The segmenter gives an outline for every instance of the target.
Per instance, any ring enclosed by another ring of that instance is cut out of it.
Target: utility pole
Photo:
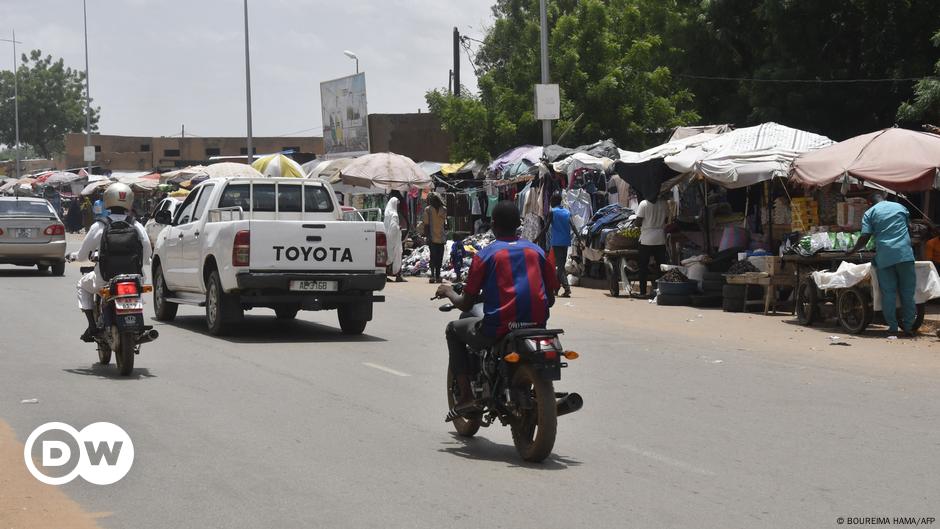
[[[12,40],[6,39],[0,39],[1,41],[11,42],[13,46],[13,62],[14,84],[14,95],[13,99],[14,103],[15,123],[15,144],[14,148],[15,156],[15,168],[14,173],[16,178],[20,179],[20,154],[18,102],[18,62],[16,48],[16,44],[21,42],[16,41],[14,28],[12,36]]]
[[[453,69],[449,70],[448,87],[448,92],[449,94],[453,94]]]
[[[90,117],[90,87],[89,72],[88,49],[87,15],[86,0],[83,0],[83,12],[84,34],[85,62],[86,86],[85,102],[86,132],[86,147],[91,146],[91,140],[90,136],[91,132]],[[86,170],[89,174],[91,171],[90,163]]]
[[[253,161],[253,153],[252,120],[251,97],[250,68],[249,43],[248,8],[248,0],[244,0],[245,37],[245,60],[246,82],[247,118],[247,163],[250,165]]]
[[[461,88],[460,81],[460,35],[457,27],[453,27],[453,59],[454,63],[453,68],[453,95],[459,97],[460,95]]]
[[[541,84],[549,84],[548,37],[548,28],[547,17],[546,0],[540,0],[540,22],[541,26],[540,37],[541,59]],[[549,146],[552,142],[552,126],[550,120],[543,120],[543,146]]]

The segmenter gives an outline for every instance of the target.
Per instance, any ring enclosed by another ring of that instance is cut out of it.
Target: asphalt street
[[[456,438],[444,421],[446,356],[442,330],[450,315],[438,311],[425,279],[389,286],[364,337],[340,335],[334,313],[304,313],[294,322],[275,322],[272,310],[253,310],[233,337],[207,336],[201,309],[184,307],[174,324],[158,324],[160,340],[144,346],[132,378],[118,378],[114,367],[97,366],[94,348],[77,340],[84,322],[74,302],[78,265],[69,265],[64,279],[6,266],[0,269],[0,421],[12,428],[20,448],[33,428],[53,420],[79,427],[101,420],[119,424],[132,437],[137,457],[128,476],[113,486],[95,486],[79,480],[58,488],[106,528],[146,528],[471,527],[507,528],[638,527],[837,527],[838,516],[940,516],[940,392],[936,343],[905,354],[903,369],[885,368],[892,358],[872,359],[877,347],[868,355],[813,355],[797,341],[734,339],[706,327],[721,314],[649,324],[649,312],[658,308],[577,289],[572,300],[561,300],[553,313],[553,326],[565,327],[564,345],[581,353],[555,385],[558,391],[578,391],[584,397],[585,409],[560,419],[554,455],[543,464],[523,464],[516,455],[508,428],[490,427],[471,440]],[[0,528],[12,527],[12,513],[0,511]],[[11,484],[0,496],[16,496]],[[697,324],[704,335],[685,332]]]

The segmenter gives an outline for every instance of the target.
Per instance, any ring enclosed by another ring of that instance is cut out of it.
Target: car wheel
[[[59,262],[51,265],[51,272],[53,276],[63,276],[65,272],[65,262]]]
[[[44,273],[48,271],[50,267],[47,265],[40,264],[36,266],[39,272]]]
[[[163,275],[161,266],[158,264],[154,267],[153,274],[153,283],[154,287],[153,294],[153,298],[155,314],[155,320],[169,322],[175,318],[178,310],[178,304],[167,301],[168,294],[169,292]]]
[[[208,278],[208,287],[206,297],[206,316],[209,333],[218,336],[223,335],[229,332],[233,323],[237,323],[243,317],[244,313],[237,296],[225,293],[222,287],[218,271],[213,271]]]

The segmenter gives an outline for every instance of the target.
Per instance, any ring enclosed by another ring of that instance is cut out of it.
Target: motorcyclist
[[[458,310],[469,311],[478,300],[482,299],[484,316],[465,318],[449,323],[445,332],[449,353],[449,366],[455,377],[460,395],[457,406],[448,413],[447,421],[472,411],[472,396],[467,346],[477,350],[493,345],[512,330],[544,327],[549,317],[549,309],[554,303],[554,294],[559,287],[554,264],[539,246],[516,236],[516,232],[521,223],[519,210],[512,201],[502,201],[495,206],[492,217],[492,229],[497,239],[474,256],[462,294],[457,294],[451,285],[441,285],[437,290],[436,297],[447,297]]]
[[[142,225],[133,218],[131,211],[134,198],[134,194],[130,187],[121,183],[113,183],[104,193],[104,202],[105,214],[98,218],[90,228],[78,251],[69,254],[68,259],[72,261],[90,259],[92,254],[100,249],[101,239],[108,226],[115,222],[126,222],[132,226],[137,233],[141,243],[138,261],[143,269],[150,260],[151,248],[147,234]],[[108,284],[102,275],[100,263],[96,263],[95,270],[84,275],[77,284],[77,294],[79,305],[87,320],[88,326],[80,338],[86,342],[92,342],[98,330],[94,314],[94,297],[98,290]]]

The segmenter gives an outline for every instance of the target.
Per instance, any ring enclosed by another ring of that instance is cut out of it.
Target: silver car
[[[0,264],[11,264],[21,266],[37,266],[40,271],[51,270],[53,275],[64,275],[66,247],[65,227],[47,200],[39,198],[9,197],[0,197]]]

